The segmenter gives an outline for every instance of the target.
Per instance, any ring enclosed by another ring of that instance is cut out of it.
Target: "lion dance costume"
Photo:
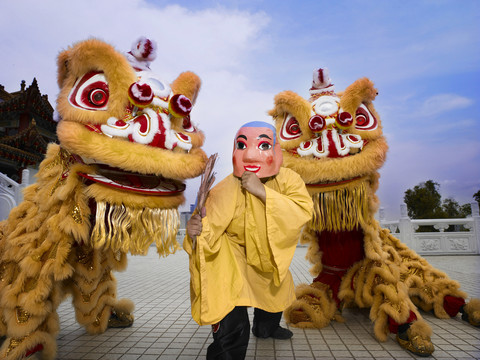
[[[133,304],[129,299],[116,300],[116,281],[111,272],[127,268],[126,253],[145,255],[150,245],[155,241],[159,255],[165,256],[177,250],[176,234],[179,224],[178,207],[184,200],[184,180],[202,174],[207,157],[201,149],[205,136],[190,121],[190,111],[200,88],[200,79],[192,72],[184,72],[169,86],[150,70],[149,64],[155,57],[155,43],[141,37],[128,54],[119,53],[111,46],[97,39],[81,41],[58,55],[58,83],[61,90],[56,105],[61,118],[57,130],[60,145],[51,144],[37,174],[38,181],[26,189],[23,202],[11,212],[8,219],[0,224],[0,336],[7,337],[0,350],[0,358],[10,360],[22,358],[41,350],[43,359],[54,359],[56,352],[56,335],[60,329],[56,309],[65,296],[71,293],[77,321],[91,334],[102,333],[109,327],[126,327],[133,323]]]
[[[480,325],[480,300],[474,299],[465,305],[466,294],[461,291],[458,283],[450,279],[380,226],[374,218],[379,203],[375,193],[378,186],[378,169],[384,164],[388,145],[382,134],[380,119],[372,104],[378,92],[368,78],[358,79],[342,93],[336,94],[326,69],[315,70],[309,101],[290,91],[282,92],[275,97],[275,108],[269,112],[276,124],[280,144],[284,152],[284,166],[295,170],[305,182],[314,202],[314,214],[303,233],[301,242],[309,244],[307,258],[313,265],[311,273],[314,278],[312,284],[302,284],[296,287],[297,301],[285,311],[285,320],[293,326],[319,328],[327,326],[332,319],[342,321],[341,310],[345,305],[370,309],[370,317],[374,324],[375,335],[379,341],[386,341],[389,333],[395,333],[400,345],[418,355],[429,356],[435,349],[430,339],[431,329],[419,313],[417,307],[425,311],[432,311],[438,318],[449,318],[461,311],[463,319],[476,326]]]

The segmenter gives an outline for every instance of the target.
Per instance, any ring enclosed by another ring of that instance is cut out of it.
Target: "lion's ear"
[[[201,84],[201,80],[196,74],[192,72],[187,71],[182,73],[175,79],[171,85],[172,90],[174,94],[181,94],[185,96],[190,99],[193,105],[200,90]]]
[[[59,87],[60,88],[64,87],[63,86],[64,81],[67,76],[68,72],[68,61],[70,53],[70,50],[65,50],[58,55],[57,60],[57,83]]]
[[[345,89],[341,96],[340,104],[344,111],[354,114],[359,106],[363,103],[365,104],[369,104],[374,101],[378,93],[377,89],[374,87],[374,83],[367,78],[362,78],[357,80],[352,84]]]

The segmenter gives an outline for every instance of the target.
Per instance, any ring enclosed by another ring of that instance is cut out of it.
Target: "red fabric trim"
[[[32,355],[37,352],[44,350],[42,349],[44,348],[42,344],[38,344],[33,348],[29,350],[25,353],[25,357],[28,357]]]
[[[401,324],[399,324],[390,317],[388,317],[389,331],[394,334],[397,334],[398,332],[398,328]],[[410,310],[410,314],[407,320],[403,324],[405,324],[414,322],[417,318],[415,314],[411,311]]]
[[[443,305],[444,309],[450,317],[453,317],[457,315],[460,309],[464,304],[465,306],[465,299],[448,295],[445,295]]]

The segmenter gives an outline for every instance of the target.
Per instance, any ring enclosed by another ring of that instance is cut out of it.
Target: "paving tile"
[[[135,321],[132,327],[124,329],[108,329],[104,334],[90,335],[76,322],[71,300],[63,301],[58,310],[61,328],[58,337],[58,360],[78,360],[83,359],[98,360],[188,360],[205,359],[206,350],[212,339],[210,326],[200,326],[193,321],[190,311],[188,257],[183,251],[160,259],[152,247],[147,256],[129,256],[129,266],[125,272],[115,274],[118,285],[118,296],[132,299],[136,304]],[[291,340],[258,339],[251,336],[246,359],[258,360],[271,359],[277,360],[348,359],[414,359],[418,358],[401,348],[392,334],[386,342],[378,342],[373,335],[373,325],[369,318],[369,309],[348,309],[343,310],[344,323],[333,322],[322,329],[301,329],[287,326],[282,318],[282,326],[287,327],[295,334]],[[433,329],[432,340],[436,348],[430,359],[435,360],[456,358],[461,359],[480,359],[480,329],[473,327],[460,319],[438,319],[428,312],[421,314]],[[459,282],[470,297],[480,297],[480,256],[429,256],[425,259]],[[305,259],[306,247],[298,247],[292,263],[291,270],[295,283],[312,281],[309,271],[311,266]],[[249,315],[253,321],[253,310],[249,308]]]

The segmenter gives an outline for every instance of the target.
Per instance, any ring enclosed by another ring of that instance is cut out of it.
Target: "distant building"
[[[22,181],[22,170],[28,168],[38,169],[39,164],[44,158],[48,143],[57,142],[56,129],[57,124],[53,118],[54,109],[49,102],[47,95],[41,95],[35,77],[32,83],[27,89],[23,80],[21,83],[20,90],[10,93],[5,90],[4,86],[0,85],[0,172],[19,183]]]

